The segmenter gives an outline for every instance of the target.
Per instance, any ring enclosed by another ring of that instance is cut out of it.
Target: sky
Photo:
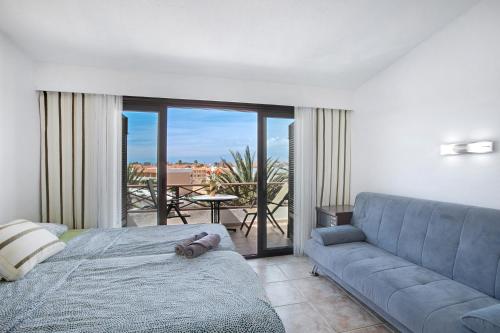
[[[174,162],[180,160],[184,162],[192,162],[196,160],[201,163],[213,163],[223,158],[231,160],[230,150],[243,152],[247,144],[254,153],[257,145],[257,114],[252,112],[244,112],[209,109],[185,108],[169,108],[167,122],[167,161]],[[127,111],[123,113],[128,119],[128,162],[149,162],[156,163],[158,114],[151,112],[139,112]],[[268,122],[268,155],[283,161],[288,161],[288,125],[294,120],[290,119],[270,118]]]

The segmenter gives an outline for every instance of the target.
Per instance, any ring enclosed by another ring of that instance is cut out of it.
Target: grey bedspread
[[[159,254],[174,253],[176,244],[181,240],[204,231],[210,234],[215,233],[220,234],[221,240],[217,250],[234,250],[234,245],[226,229],[223,225],[215,224],[200,224],[196,225],[187,225],[155,226],[136,228],[106,229],[92,229],[70,241],[65,249],[48,260],[52,262],[63,260],[85,258],[101,258]]]
[[[15,282],[0,282],[0,332],[172,332],[215,332],[228,333],[251,332],[284,333],[283,325],[273,308],[269,305],[256,275],[240,255],[231,251],[212,251],[192,260],[171,254],[109,258],[66,260],[41,263],[22,280]]]

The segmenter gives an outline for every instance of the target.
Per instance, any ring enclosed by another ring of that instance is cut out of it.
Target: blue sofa
[[[457,332],[500,332],[500,210],[482,208],[373,193],[361,193],[356,197],[351,226],[315,229],[312,234],[313,238],[307,242],[305,252],[318,268],[318,272],[331,278],[402,332],[434,332],[438,333]]]

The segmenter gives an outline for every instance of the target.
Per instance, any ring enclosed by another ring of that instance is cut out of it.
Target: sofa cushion
[[[377,246],[380,247],[393,254],[397,253],[398,240],[401,232],[401,228],[405,218],[407,208],[410,202],[410,199],[403,199],[387,200],[381,218],[379,229],[377,235]]]
[[[424,200],[412,200],[409,204],[406,211],[398,240],[397,255],[410,261],[421,266],[422,256],[422,249],[426,236],[429,223],[436,203]]]
[[[469,209],[467,206],[453,204],[441,203],[435,207],[428,228],[426,236],[423,246],[422,255],[422,266],[428,268],[446,276],[452,279],[453,275],[452,272],[462,232],[463,224]]]
[[[356,196],[356,199],[351,224],[361,229],[365,234],[368,242],[374,245],[378,245],[378,234],[380,223],[387,200],[387,196],[382,196],[372,193],[361,193]]]
[[[342,277],[344,269],[347,265],[355,262],[361,260],[391,255],[385,251],[365,242],[357,242],[340,244],[336,245],[324,246],[311,239],[306,242],[305,253],[321,265],[327,268],[340,277]]]
[[[479,208],[471,208],[464,223],[453,272],[453,279],[468,285],[485,293],[496,298],[500,298],[500,268],[498,264],[500,261],[500,211],[491,209]]]
[[[344,280],[349,281],[350,285],[359,291],[363,291],[363,285],[370,282],[377,273],[415,265],[394,255],[387,255],[372,258],[368,258],[350,263],[346,265],[341,276]]]
[[[370,275],[369,279],[365,279],[361,285],[357,289],[370,300],[386,311],[388,310],[388,303],[390,298],[396,291],[413,286],[421,285],[440,280],[446,279],[445,277],[432,271],[416,265],[408,263],[406,266],[395,267],[390,269],[380,270],[375,272]]]
[[[364,233],[359,229],[351,225],[342,225],[338,226],[334,226],[325,228],[317,228],[312,230],[311,235],[312,239],[323,245],[332,245],[346,243],[357,242],[364,241],[365,237]]]
[[[448,306],[437,310],[428,316],[423,328],[423,333],[432,333],[436,332],[445,333],[471,333],[471,331],[460,319],[463,314],[475,309],[479,309],[496,303],[496,299],[489,298],[481,298]]]
[[[485,307],[471,311],[462,316],[462,320],[467,327],[477,333],[491,333],[500,332],[500,304],[497,304]]]
[[[437,332],[432,327],[432,325],[426,324],[427,321],[432,314],[447,307],[480,299],[489,299],[489,296],[464,285],[449,279],[444,279],[400,289],[392,294],[388,301],[387,312],[412,331],[417,332],[422,332],[424,327],[428,327],[433,332]],[[460,317],[455,317],[454,320],[460,321]]]

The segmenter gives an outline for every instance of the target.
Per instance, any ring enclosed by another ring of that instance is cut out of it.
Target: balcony
[[[257,253],[257,220],[253,225],[247,237],[245,235],[247,229],[239,230],[245,215],[244,209],[255,207],[256,201],[256,183],[221,183],[219,193],[228,193],[235,194],[240,199],[221,204],[220,220],[223,225],[232,228],[236,228],[236,232],[230,232],[231,237],[239,253],[246,255]],[[156,185],[151,183],[136,185],[129,184],[127,190],[128,195],[127,202],[127,226],[134,227],[157,225],[157,207],[156,200],[157,190]],[[197,202],[192,199],[193,196],[207,194],[207,184],[176,184],[167,186],[167,200],[175,199],[178,203],[177,207],[189,224],[196,224],[211,223],[211,209],[209,203]],[[288,202],[286,199],[273,215],[284,234],[275,226],[267,222],[267,247],[282,247],[291,245],[291,226],[288,219]],[[165,221],[167,225],[183,224],[182,220],[173,210]],[[270,193],[280,188],[285,183],[270,182],[267,189]]]

